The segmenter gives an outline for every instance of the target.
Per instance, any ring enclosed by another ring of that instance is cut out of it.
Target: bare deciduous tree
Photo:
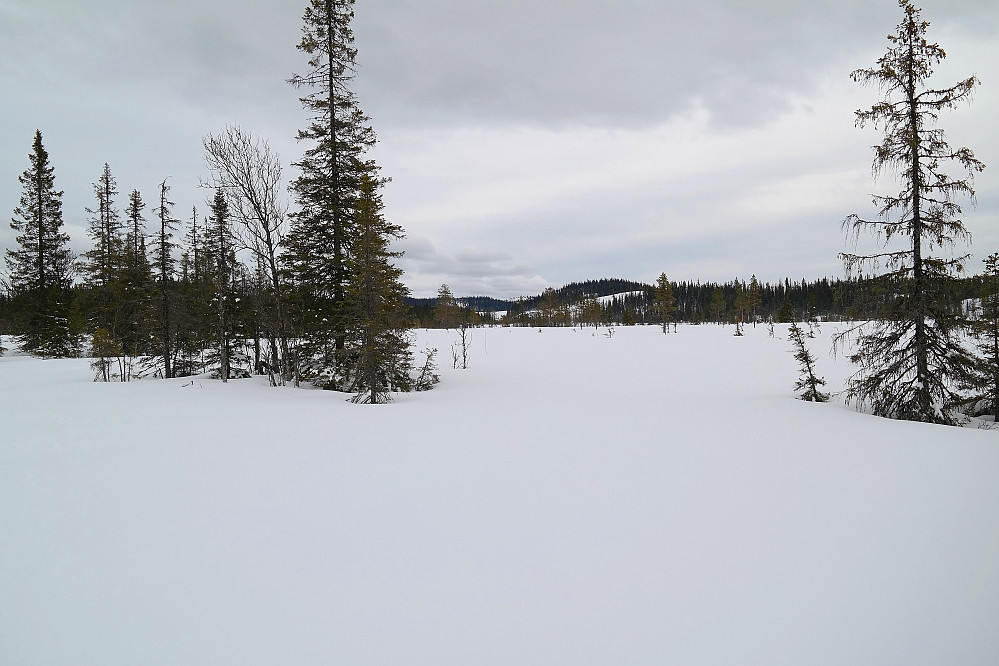
[[[279,158],[270,148],[266,140],[260,139],[236,126],[229,126],[219,134],[206,136],[203,141],[206,162],[211,174],[210,179],[205,185],[220,191],[225,195],[236,236],[241,242],[241,249],[250,250],[267,279],[274,321],[274,330],[271,336],[271,368],[280,368],[280,383],[292,378],[289,348],[289,331],[281,275],[278,265],[281,242],[285,230],[288,205],[282,196],[282,169]],[[277,383],[272,374],[272,383]]]

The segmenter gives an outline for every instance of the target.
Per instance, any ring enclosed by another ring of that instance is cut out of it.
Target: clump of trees
[[[305,12],[299,49],[308,56],[308,71],[289,80],[305,92],[301,100],[311,117],[297,137],[307,145],[291,187],[298,209],[289,216],[280,161],[265,141],[234,125],[204,139],[210,217],[201,220],[195,207],[186,234],[182,234],[166,179],[159,186],[152,233],[147,233],[142,194],[133,189],[124,216],[116,206],[117,184],[107,163],[94,186],[96,205],[89,209],[91,248],[78,263],[67,248],[69,238],[62,230],[61,191],[55,190],[52,166],[37,131],[29,166],[20,179],[25,191],[12,219],[19,247],[6,253],[12,282],[2,296],[3,318],[19,335],[22,349],[45,357],[79,354],[81,333],[90,332],[94,373],[101,382],[153,373],[168,378],[214,369],[223,381],[255,372],[268,375],[272,385],[308,380],[324,388],[353,392],[358,403],[386,402],[393,391],[428,390],[439,380],[431,349],[414,379],[409,328],[412,324],[396,253],[388,245],[404,231],[383,216],[380,189],[387,181],[365,154],[376,138],[350,87],[357,67],[351,27],[353,0],[310,0]],[[74,269],[83,278],[74,284]]]

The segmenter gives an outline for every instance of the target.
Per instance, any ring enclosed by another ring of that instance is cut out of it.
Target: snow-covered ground
[[[331,392],[268,388],[264,381],[152,380],[122,384],[93,384],[86,360],[41,361],[21,356],[0,357],[0,664],[126,664],[463,665],[983,665],[996,663],[999,645],[999,432],[875,419],[836,402],[818,406],[793,399],[797,370],[786,339],[770,339],[764,325],[733,338],[732,328],[708,325],[665,336],[656,327],[603,329],[476,329],[468,370],[442,369],[443,383],[433,392],[405,395],[389,406],[358,406]],[[826,355],[831,324],[811,343],[822,373],[837,390],[850,368]],[[455,331],[419,332],[420,343],[436,345],[448,367]]]

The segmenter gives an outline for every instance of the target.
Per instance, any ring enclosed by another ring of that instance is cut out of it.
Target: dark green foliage
[[[299,205],[290,231],[284,242],[284,260],[292,282],[301,296],[298,323],[307,342],[302,351],[316,365],[328,364],[344,347],[351,324],[346,306],[346,289],[349,282],[348,263],[356,230],[360,180],[367,175],[373,177],[377,169],[372,161],[364,159],[364,152],[375,144],[375,136],[350,87],[356,69],[352,30],[353,0],[311,0],[304,14],[302,38],[297,48],[309,56],[307,74],[292,76],[290,83],[308,92],[300,101],[311,115],[308,128],[299,132],[298,139],[309,144],[302,159],[296,164],[301,173],[291,186]]]
[[[21,234],[16,238],[20,248],[7,251],[7,262],[10,273],[12,289],[16,292],[43,291],[51,287],[64,288],[69,285],[73,257],[67,247],[69,236],[62,231],[62,192],[54,189],[54,169],[49,163],[49,156],[43,145],[41,131],[36,131],[30,156],[30,166],[18,177],[22,187],[22,195],[11,222],[11,228]]]
[[[780,323],[791,323],[794,319],[794,313],[789,294],[789,290],[785,290],[778,310],[774,315],[774,320]]]
[[[156,210],[157,220],[157,229],[154,235],[154,243],[153,262],[159,295],[159,313],[158,344],[162,362],[163,375],[166,379],[174,377],[172,361],[176,342],[175,335],[174,309],[176,300],[174,279],[176,270],[176,260],[173,254],[177,244],[173,241],[173,233],[177,230],[178,220],[172,217],[173,202],[169,200],[170,189],[165,180],[160,185],[160,203]]]
[[[736,325],[736,330],[735,335],[739,336],[743,335],[743,324],[748,320],[749,314],[749,298],[746,284],[736,279],[734,283],[735,287],[735,297],[733,301],[732,308],[735,316],[734,321]]]
[[[676,310],[676,299],[673,294],[672,284],[669,281],[665,273],[662,273],[658,279],[654,293],[654,309],[662,327],[663,333],[668,333],[670,322]]]
[[[125,288],[125,279],[128,267],[126,252],[130,249],[124,236],[121,218],[115,206],[114,197],[118,194],[117,185],[109,166],[105,163],[102,173],[97,182],[92,184],[97,204],[95,208],[85,210],[91,215],[88,230],[93,246],[83,256],[82,268],[86,290],[83,301],[88,315],[90,331],[101,330],[118,344],[129,331],[129,305]]]
[[[124,245],[120,215],[115,207],[114,198],[118,193],[116,181],[111,173],[109,166],[106,162],[99,180],[92,185],[98,205],[95,209],[85,209],[91,216],[88,233],[93,243],[93,248],[84,254],[83,270],[88,284],[101,287],[106,287],[115,280],[117,271],[121,268]]]
[[[878,307],[873,321],[838,336],[839,343],[855,338],[856,346],[849,358],[861,367],[848,384],[847,398],[870,406],[875,414],[891,418],[949,424],[958,422],[952,410],[964,401],[957,389],[968,382],[975,363],[962,341],[963,315],[954,305],[955,283],[965,257],[932,256],[931,250],[950,247],[970,237],[959,218],[962,209],[953,199],[958,195],[974,196],[970,178],[985,167],[968,148],[952,149],[945,140],[943,130],[933,128],[939,113],[969,99],[978,81],[973,76],[945,89],[926,88],[926,81],[946,53],[924,37],[928,24],[920,19],[920,11],[907,0],[899,0],[904,16],[894,35],[889,35],[890,47],[873,68],[853,71],[853,80],[878,86],[885,98],[870,109],[857,111],[857,125],[873,124],[884,132],[883,142],[875,147],[874,172],[895,172],[902,187],[897,194],[874,197],[880,219],[869,221],[852,214],[843,223],[852,236],[867,231],[884,243],[884,251],[869,255],[842,254],[848,272],[867,277]],[[943,164],[955,161],[968,174],[964,180],[954,179],[943,171]],[[900,247],[890,244],[895,239],[903,240]]]
[[[91,367],[95,373],[94,382],[110,382],[114,377],[121,378],[125,371],[126,364],[122,347],[111,335],[106,329],[98,328],[92,336],[89,354],[91,358]]]
[[[801,400],[817,402],[825,402],[829,399],[829,395],[821,391],[821,387],[826,384],[825,379],[815,376],[815,359],[805,344],[805,335],[802,329],[795,323],[789,328],[789,336],[793,346],[794,358],[799,362],[801,376],[794,386],[794,391],[801,391]]]
[[[217,189],[211,204],[211,215],[208,220],[206,232],[206,248],[207,277],[210,282],[209,291],[211,295],[210,302],[214,321],[213,334],[211,339],[212,349],[209,358],[210,362],[217,362],[219,367],[219,375],[223,382],[234,376],[231,360],[234,355],[235,322],[237,311],[236,307],[237,303],[234,291],[234,269],[236,260],[230,226],[230,214],[227,201],[221,189]]]
[[[36,131],[28,168],[18,177],[22,187],[22,195],[11,222],[11,228],[19,233],[16,239],[19,247],[6,253],[13,295],[19,302],[16,307],[20,312],[20,345],[25,351],[42,356],[76,356],[78,342],[69,322],[70,295],[67,291],[70,285],[73,257],[67,246],[70,237],[62,231],[62,192],[55,189],[54,172],[43,144],[40,131]]]
[[[462,319],[461,309],[446,284],[442,284],[438,291],[436,303],[433,309],[433,315],[436,325],[441,328],[449,329],[457,326]]]
[[[26,295],[25,303],[28,307],[23,331],[18,339],[22,350],[43,358],[63,358],[80,356],[80,338],[85,326],[80,310],[75,306],[72,291],[50,287],[44,290],[35,290]]]
[[[120,341],[125,354],[130,357],[151,355],[154,351],[152,341],[156,327],[157,313],[156,301],[157,293],[151,265],[147,257],[146,244],[145,219],[142,214],[145,205],[139,192],[133,189],[129,197],[129,203],[126,209],[126,225],[128,229],[125,240],[124,262],[118,274],[121,312],[120,324],[116,330],[116,339]]]
[[[752,322],[755,328],[758,317],[758,310],[762,304],[761,286],[754,273],[751,278],[746,290],[746,311],[748,320]]]
[[[596,296],[586,296],[577,303],[576,309],[577,323],[582,326],[591,325],[596,329],[601,322],[603,317],[603,309],[600,302]],[[664,332],[666,332],[666,327],[664,323]]]
[[[351,279],[346,292],[348,306],[353,324],[349,332],[347,348],[346,387],[356,394],[352,401],[373,404],[388,402],[392,391],[409,391],[413,387],[410,373],[412,369],[408,313],[403,300],[409,291],[401,282],[402,271],[391,263],[402,254],[389,249],[390,241],[404,236],[401,227],[388,222],[381,213],[382,205],[377,182],[369,177],[363,177],[360,184],[360,196],[356,219],[357,233],[349,264]]]

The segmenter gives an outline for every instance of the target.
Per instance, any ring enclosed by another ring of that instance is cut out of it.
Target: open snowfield
[[[95,385],[86,360],[41,361],[22,356],[0,357],[0,664],[21,665],[590,665],[992,665],[999,660],[999,432],[889,421],[861,414],[839,402],[818,406],[795,400],[791,388],[798,375],[784,328],[771,340],[764,325],[733,338],[733,328],[708,325],[665,336],[655,327],[604,329],[475,329],[468,371],[450,369],[451,331],[419,332],[420,344],[440,347],[443,382],[433,392],[405,395],[389,406],[359,406],[332,392],[269,388],[258,379],[222,383],[204,378]],[[827,356],[832,324],[810,345],[831,388],[838,391],[850,367]]]

